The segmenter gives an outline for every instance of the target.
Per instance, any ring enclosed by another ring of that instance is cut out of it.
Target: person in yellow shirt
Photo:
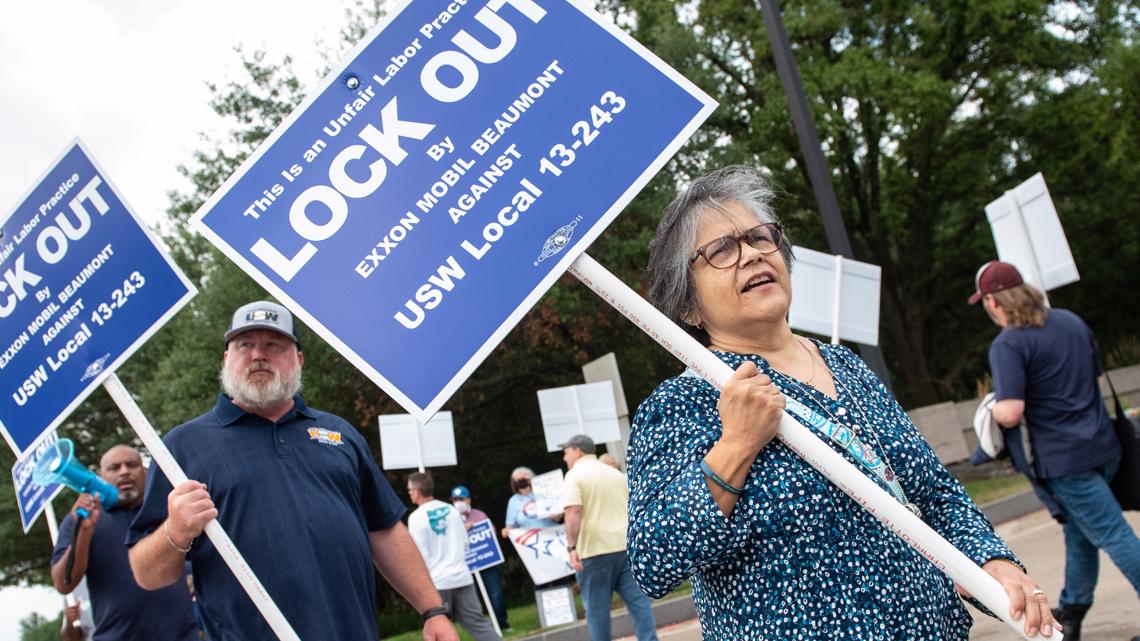
[[[638,641],[658,641],[650,600],[634,581],[626,554],[626,538],[628,489],[625,475],[598,460],[594,441],[586,435],[575,435],[560,446],[568,469],[563,486],[564,512],[570,561],[577,574],[591,641],[611,641],[610,604],[613,592],[617,591],[630,612]]]

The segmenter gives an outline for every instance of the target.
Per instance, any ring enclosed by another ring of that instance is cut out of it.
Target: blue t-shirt
[[[540,528],[553,528],[559,525],[555,520],[548,518],[537,518],[537,503],[533,494],[524,495],[516,492],[509,500],[507,509],[506,522],[506,527],[527,529]]]
[[[356,640],[378,639],[375,609],[375,583],[369,532],[388,529],[399,522],[406,509],[377,467],[365,439],[340,417],[308,408],[298,395],[295,408],[275,423],[243,411],[221,394],[214,409],[171,431],[163,440],[190,478],[205,483],[219,512],[219,521],[301,639]],[[275,636],[206,536],[195,540],[188,556],[193,566],[198,603],[211,641],[276,640]],[[164,473],[152,466],[142,510],[130,529],[128,544],[133,544],[160,526],[167,516],[167,496],[172,488]]]
[[[1051,309],[1043,327],[1005,327],[991,345],[989,355],[997,400],[1016,399],[1025,401],[1025,419],[1030,429],[1038,477],[1045,479],[1058,477],[1089,470],[1120,455],[1119,443],[1113,431],[1097,382],[1101,368],[1091,331],[1079,317],[1065,309]]]
[[[147,591],[138,586],[131,571],[124,542],[129,526],[140,510],[120,508],[101,512],[90,543],[86,575],[95,629],[91,641],[118,641],[128,639],[187,641],[197,638],[190,594],[184,579],[157,591]],[[51,558],[52,566],[65,556],[68,547],[73,544],[78,522],[69,514],[61,524],[59,536]]]

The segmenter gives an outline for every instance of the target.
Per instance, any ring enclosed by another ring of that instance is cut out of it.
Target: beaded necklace
[[[860,437],[861,427],[850,418],[848,426],[838,416],[848,416],[848,410],[840,405],[834,414],[830,411],[827,404],[819,401],[795,378],[773,369],[782,379],[791,383],[823,413],[791,397],[786,395],[786,411],[799,418],[813,430],[838,445],[883,483],[897,500],[918,517],[922,518],[922,512],[915,504],[909,501],[892,467],[885,457],[886,451],[874,430],[866,429],[882,453],[882,457]],[[869,413],[860,402],[857,396],[833,375],[837,393],[836,405],[839,395],[844,392],[854,401],[864,418],[869,417]]]

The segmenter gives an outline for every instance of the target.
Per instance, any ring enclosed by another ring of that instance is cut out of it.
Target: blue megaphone
[[[117,503],[118,491],[116,487],[110,484],[88,469],[75,459],[73,441],[63,437],[42,455],[33,471],[33,481],[37,484],[43,486],[55,483],[66,485],[77,492],[98,495],[103,509],[110,509]],[[80,519],[90,516],[87,510],[78,508],[76,513]]]

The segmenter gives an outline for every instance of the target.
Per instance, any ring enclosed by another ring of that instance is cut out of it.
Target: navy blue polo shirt
[[[1016,399],[1025,400],[1025,419],[1030,429],[1038,477],[1048,479],[1090,470],[1120,455],[1119,443],[1112,428],[1097,382],[1101,368],[1091,331],[1079,317],[1065,309],[1051,309],[1043,327],[1005,327],[991,345],[989,355],[997,400]]]
[[[406,509],[380,472],[363,437],[341,417],[307,408],[300,396],[295,396],[295,408],[275,423],[242,410],[221,394],[214,409],[172,430],[163,440],[190,478],[205,483],[219,513],[218,520],[302,640],[357,640],[378,639],[375,611],[375,583],[369,532],[389,528],[398,523]],[[210,641],[273,640],[277,639],[206,536],[196,539],[187,558],[192,562],[198,601]],[[132,544],[161,526],[167,515],[167,496],[173,487],[163,473],[152,465],[142,509],[129,530],[128,544]]]
[[[185,580],[155,591],[147,591],[138,586],[131,571],[124,542],[129,526],[140,510],[136,507],[112,509],[101,513],[90,542],[86,574],[94,624],[93,641],[118,641],[126,639],[189,641],[197,638],[191,599]],[[75,517],[69,514],[61,524],[59,535],[51,557],[52,566],[65,556],[68,547],[73,544],[77,528]]]

